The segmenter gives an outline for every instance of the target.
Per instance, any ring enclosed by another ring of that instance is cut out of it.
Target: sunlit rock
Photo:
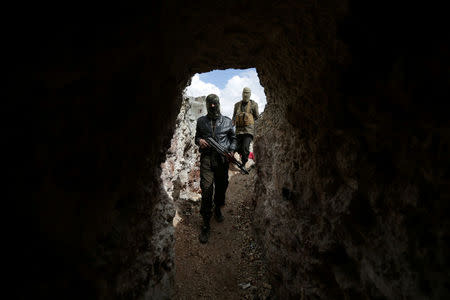
[[[198,200],[200,196],[200,173],[199,160],[200,154],[194,140],[196,129],[196,122],[199,117],[206,114],[205,100],[205,96],[200,97],[188,97],[184,98],[181,108],[176,120],[176,125],[175,132],[171,141],[171,145],[167,153],[166,160],[161,166],[162,170],[162,178],[164,188],[168,194],[174,201],[191,199]]]

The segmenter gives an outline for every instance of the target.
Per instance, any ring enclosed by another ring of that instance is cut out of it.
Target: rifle
[[[223,148],[225,147],[222,146],[216,141],[211,137],[208,137],[206,140],[209,145],[213,148],[221,155],[228,159],[228,161],[229,161],[236,165],[243,173],[248,175],[249,173],[245,168],[245,166],[237,160],[235,160],[237,159]]]

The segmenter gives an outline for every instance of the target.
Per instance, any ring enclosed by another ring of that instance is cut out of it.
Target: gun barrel
[[[208,137],[207,140],[208,144],[210,144],[217,152],[223,156],[227,157],[226,158],[231,160],[231,162],[238,166],[241,171],[248,175],[249,173],[245,168],[245,166],[234,158],[234,157],[228,155],[228,151],[226,151],[226,149],[215,140],[211,137]]]

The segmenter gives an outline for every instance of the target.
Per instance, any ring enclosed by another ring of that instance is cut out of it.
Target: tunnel
[[[263,249],[275,299],[444,299],[449,297],[449,198],[450,194],[448,98],[448,59],[449,47],[445,11],[438,6],[380,2],[364,5],[357,1],[192,1],[154,1],[148,8],[106,6],[92,7],[32,4],[24,9],[11,3],[6,19],[8,25],[4,39],[8,97],[3,102],[3,144],[6,181],[5,217],[8,288],[17,299],[171,299],[174,285],[173,228],[174,207],[161,188],[161,166],[170,143],[182,99],[182,92],[194,74],[218,69],[255,67],[268,100],[255,142],[257,180],[253,191],[254,229]]]

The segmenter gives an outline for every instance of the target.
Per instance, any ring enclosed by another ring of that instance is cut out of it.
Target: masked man
[[[234,107],[233,119],[232,120],[233,124],[236,125],[237,143],[237,151],[241,156],[241,162],[245,165],[248,160],[249,154],[249,150],[250,144],[253,139],[254,133],[254,121],[258,118],[259,114],[258,109],[258,104],[254,101],[250,99],[251,93],[250,87],[244,87],[242,94],[242,100],[236,103]]]
[[[220,108],[219,97],[214,94],[210,94],[206,98],[207,115],[197,119],[195,142],[200,148],[200,185],[202,193],[201,206],[200,213],[203,219],[203,223],[199,237],[200,243],[205,243],[208,241],[210,229],[210,220],[212,213],[213,195],[214,193],[214,216],[218,222],[222,222],[224,218],[221,212],[221,208],[225,203],[225,195],[228,184],[228,168],[229,164],[228,160],[211,148],[206,141],[207,137],[212,137],[221,145],[232,154],[234,154],[237,142],[235,132],[230,118],[221,115]]]

